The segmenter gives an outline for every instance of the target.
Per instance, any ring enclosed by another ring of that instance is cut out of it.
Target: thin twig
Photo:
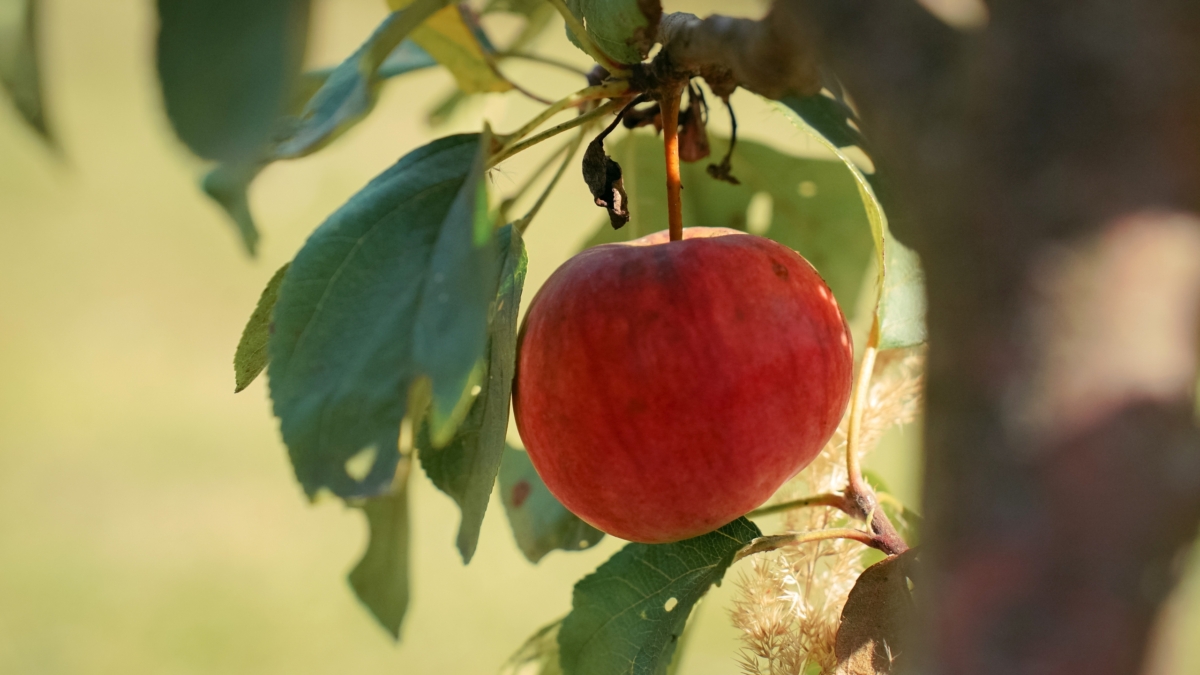
[[[500,150],[489,162],[489,168],[510,157],[530,147],[570,129],[574,128],[610,113],[621,102],[615,100],[607,102],[596,108],[573,119],[546,130],[521,142]]]
[[[572,94],[551,104],[544,110],[516,131],[502,137],[506,145],[515,143],[534,131],[547,121],[559,113],[589,101],[605,98],[611,98],[622,95],[628,91],[628,84],[624,82],[617,82],[588,87]]]
[[[500,52],[495,55],[499,59],[510,58],[534,62],[554,67],[586,78],[588,75],[587,71],[562,61],[536,54],[524,52]]]
[[[523,235],[533,219],[541,209],[548,197],[571,163],[587,133],[588,126],[584,126],[580,131],[576,139],[569,143],[566,155],[548,184],[536,202],[522,218],[514,222],[513,227]]]
[[[880,548],[880,544],[871,533],[851,528],[836,528],[806,532],[792,532],[756,538],[738,551],[734,558],[735,562],[753,554],[772,551],[787,546],[834,539],[850,539],[874,548]]]
[[[853,508],[844,495],[832,493],[827,493],[810,496],[805,498],[780,503],[759,508],[746,514],[747,518],[763,517],[792,510],[814,506],[824,506],[838,509],[850,515],[855,515]]]

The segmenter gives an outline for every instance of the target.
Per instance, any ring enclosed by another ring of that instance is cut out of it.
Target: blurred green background
[[[424,115],[453,85],[445,72],[421,72],[389,83],[371,117],[329,148],[309,158],[270,166],[254,185],[251,201],[265,234],[260,259],[246,259],[224,214],[195,187],[203,167],[173,138],[162,110],[153,67],[154,14],[151,0],[44,1],[42,52],[50,119],[64,149],[59,157],[47,151],[4,101],[0,106],[0,674],[128,674],[493,673],[530,633],[569,610],[571,585],[621,546],[610,537],[588,553],[553,553],[535,567],[514,546],[499,503],[492,503],[475,562],[464,568],[453,545],[458,509],[420,475],[414,477],[413,598],[398,647],[359,605],[343,579],[366,543],[363,517],[331,500],[309,507],[292,475],[261,380],[234,397],[231,358],[236,341],[264,283],[326,215],[399,156],[438,135],[477,128],[481,113],[500,131],[516,127],[537,109],[515,92],[478,99],[440,129],[429,129]],[[527,236],[531,262],[526,297],[584,241],[602,215],[571,171]],[[386,15],[384,0],[318,0],[310,49],[311,66],[332,65],[351,52]],[[734,674],[737,637],[726,616],[729,582],[701,604],[682,675]],[[1200,575],[1193,574],[1167,617],[1155,659],[1158,673],[1200,673]],[[821,154],[820,149],[754,97],[739,92],[736,101],[743,133],[798,154]],[[872,461],[905,502],[918,503],[916,428],[890,435]],[[503,70],[540,94],[556,98],[579,86],[570,76],[532,64],[510,63]],[[761,4],[666,1],[667,10],[754,14]],[[513,189],[537,158],[517,158],[493,175],[497,192]],[[583,67],[588,61],[552,26],[540,47]],[[721,110],[714,110],[714,129],[725,129]],[[500,35],[516,26],[490,25]]]

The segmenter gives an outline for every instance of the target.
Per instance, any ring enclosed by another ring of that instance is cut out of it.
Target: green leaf
[[[0,4],[0,84],[8,93],[22,117],[45,141],[53,145],[54,140],[47,123],[42,92],[38,51],[38,39],[40,7],[40,0],[2,0]]]
[[[603,53],[619,63],[628,64],[638,63],[645,59],[657,36],[658,24],[662,14],[660,0],[566,0],[567,6],[573,14],[583,22],[588,34]],[[581,46],[574,34],[568,32],[568,36],[576,46]]]
[[[361,190],[315,231],[293,262],[283,282],[274,315],[275,329],[270,341],[270,391],[298,479],[310,496],[324,486],[343,498],[379,494],[390,484],[398,459],[399,426],[406,412],[410,389],[418,380],[432,384],[434,434],[453,435],[453,412],[465,401],[486,345],[488,308],[496,291],[495,237],[480,237],[478,222],[486,217],[483,174],[488,134],[448,136],[411,152]],[[371,468],[360,480],[351,475],[344,464],[362,452],[375,453]]]
[[[359,599],[397,641],[409,601],[409,557],[410,533],[407,485],[407,464],[399,470],[403,475],[397,477],[396,485],[389,494],[366,500],[358,506],[366,516],[369,529],[368,546],[362,558],[348,576],[348,581]]]
[[[260,234],[250,211],[248,192],[249,185],[264,167],[264,163],[254,162],[244,163],[221,163],[204,176],[201,182],[202,190],[222,207],[232,219],[246,251],[251,256],[256,256]]]
[[[562,623],[561,619],[541,628],[524,643],[521,648],[508,659],[500,671],[500,675],[562,675],[559,659],[558,635]]]
[[[391,51],[375,72],[376,81],[368,89],[368,100],[355,102],[366,105],[358,113],[351,112],[354,104],[349,104],[342,112],[347,114],[326,134],[312,134],[308,143],[296,141],[297,136],[307,133],[310,128],[302,122],[304,111],[310,106],[317,95],[330,96],[330,90],[323,88],[337,69],[304,72],[295,93],[288,115],[278,121],[279,134],[268,144],[255,159],[238,163],[221,163],[202,178],[202,189],[223,208],[233,220],[250,256],[256,255],[259,233],[249,207],[248,190],[251,183],[267,164],[282,159],[295,158],[313,153],[345,133],[373,109],[382,80],[437,65],[436,61],[411,40],[404,40]],[[371,39],[346,62],[355,64],[354,72],[364,51],[370,51]],[[345,61],[340,68],[344,73],[347,68]],[[286,148],[290,154],[284,154],[281,148]],[[372,39],[380,35],[378,30]]]
[[[268,346],[272,328],[272,314],[277,301],[280,287],[291,263],[282,266],[272,277],[263,291],[256,307],[247,323],[236,350],[234,360],[236,386],[235,393],[242,391],[252,382],[267,365],[268,355]]]
[[[855,182],[839,161],[794,157],[755,142],[739,140],[733,156],[733,172],[742,184],[733,185],[710,178],[703,163],[682,164],[684,222],[688,226],[725,227],[746,231],[748,208],[756,195],[770,204],[770,218],[765,230],[757,232],[799,252],[817,268],[843,308],[854,308],[871,255],[872,241],[863,205]],[[661,138],[648,134],[632,132],[611,147],[612,157],[621,164],[632,220],[620,230],[613,230],[604,217],[587,246],[636,238],[667,228],[665,173]],[[728,146],[727,138],[711,137],[712,156],[722,156]]]
[[[301,114],[275,146],[273,154],[276,159],[300,157],[319,149],[365,116],[375,104],[380,76],[379,71],[389,56],[419,25],[444,6],[448,0],[419,0],[407,9],[391,13],[357,51],[330,72],[324,84],[308,102]]]
[[[178,136],[195,154],[205,158],[236,163],[254,159],[276,128],[276,121],[284,114],[299,76],[307,40],[310,0],[261,0],[253,3],[240,0],[157,0],[160,24],[158,39],[157,66],[167,112]]]
[[[457,432],[444,448],[436,449],[430,441],[427,425],[423,425],[418,445],[421,464],[434,484],[458,503],[462,516],[457,538],[457,546],[465,563],[469,563],[477,547],[481,527],[505,449],[516,348],[517,318],[527,265],[527,258],[521,237],[509,224],[497,231],[497,239],[502,267],[497,297],[492,307],[485,381]]]
[[[809,98],[788,97],[775,104],[799,127],[807,131],[840,158],[856,180],[867,214],[875,247],[878,273],[876,278],[877,298],[875,314],[879,323],[879,345],[883,348],[897,348],[915,346],[925,341],[925,293],[923,276],[916,253],[894,240],[889,231],[886,211],[879,195],[878,176],[868,177],[862,170],[842,149],[852,141],[862,147],[864,141],[853,124],[854,118],[844,104],[822,103]]]
[[[762,533],[746,518],[739,519],[711,533],[676,543],[655,545],[629,544],[574,587],[572,611],[563,622],[559,635],[562,670],[567,675],[660,675],[667,667],[691,610],[712,584],[719,583],[740,549]]]
[[[879,350],[902,348],[923,344],[927,338],[925,319],[926,313],[926,301],[924,277],[917,254],[892,237],[888,237],[884,243],[885,273],[882,297],[878,310],[880,330]]]
[[[536,472],[526,452],[510,447],[505,450],[499,476],[501,497],[518,547],[530,562],[536,563],[552,550],[574,551],[585,550],[595,545],[604,537],[604,533],[583,521],[564,507],[550,492]]]

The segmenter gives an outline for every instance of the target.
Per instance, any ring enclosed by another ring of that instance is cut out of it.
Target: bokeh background
[[[440,128],[430,128],[425,115],[453,86],[445,72],[425,71],[389,82],[373,115],[335,144],[310,158],[271,165],[255,184],[250,198],[265,235],[259,259],[246,259],[224,214],[196,188],[203,167],[173,138],[163,112],[153,67],[154,14],[151,0],[48,0],[43,3],[43,65],[50,119],[63,149],[50,153],[0,98],[0,673],[8,675],[145,674],[493,673],[530,633],[569,610],[571,585],[620,548],[612,537],[587,553],[553,553],[536,566],[525,561],[513,543],[499,502],[492,503],[476,559],[465,568],[453,546],[458,509],[418,473],[413,479],[413,597],[399,646],[360,608],[343,578],[366,544],[363,516],[331,500],[309,505],[294,481],[262,381],[233,396],[232,349],[264,283],[330,212],[402,154],[438,135],[477,128],[481,115],[500,131],[515,128],[536,110],[516,93],[478,98]],[[602,215],[571,171],[527,236],[531,262],[526,297],[585,240]],[[317,0],[309,56],[312,66],[333,65],[351,52],[386,15],[384,0]],[[1200,576],[1194,568],[1160,628],[1154,671],[1182,675],[1200,672]],[[726,618],[729,582],[697,608],[698,631],[682,664],[681,675],[736,673],[737,636]],[[891,433],[871,461],[904,502],[919,504],[919,428]],[[750,95],[735,98],[743,134],[799,154],[820,155],[820,148]],[[504,71],[542,94],[556,98],[580,86],[571,76],[535,65],[510,62]],[[763,5],[747,2],[663,2],[668,10],[757,14]],[[583,67],[588,61],[551,27],[538,47]],[[515,187],[534,159],[518,158],[493,175],[498,193]],[[501,34],[516,27],[500,21],[488,27]]]

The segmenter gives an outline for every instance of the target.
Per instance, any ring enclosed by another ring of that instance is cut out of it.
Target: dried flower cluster
[[[734,625],[742,631],[743,648],[738,658],[743,672],[749,675],[825,675],[834,673],[837,663],[834,646],[842,608],[851,589],[864,568],[862,544],[839,538],[809,543],[752,558],[750,570],[738,580],[738,595],[731,613]],[[863,415],[862,439],[858,451],[861,458],[877,445],[884,432],[893,426],[914,421],[920,409],[923,380],[923,353],[911,350],[897,350],[880,353]],[[848,482],[845,461],[847,417],[812,465],[778,491],[777,500],[787,501],[813,494],[841,492]],[[794,509],[783,514],[786,530],[802,532],[854,525],[844,513],[828,507]]]

